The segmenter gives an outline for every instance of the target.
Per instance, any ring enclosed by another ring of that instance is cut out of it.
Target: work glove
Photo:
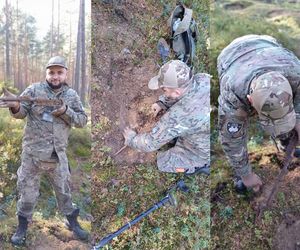
[[[132,140],[137,134],[135,131],[128,127],[126,127],[123,132],[123,135],[125,140],[124,145],[127,145],[128,146]]]
[[[247,188],[252,188],[254,192],[259,192],[261,185],[262,187],[262,182],[260,177],[254,173],[252,171],[250,174],[241,177],[244,184]]]
[[[56,109],[51,112],[52,115],[58,117],[62,115],[66,112],[67,108],[67,106],[64,101],[62,101],[62,105]]]
[[[151,106],[151,110],[155,118],[157,116],[158,114],[162,109],[162,108],[159,104],[155,103]]]
[[[6,101],[0,100],[0,108],[11,108],[13,112],[17,112],[19,110],[20,106],[20,102],[18,101]],[[3,88],[3,95],[0,97],[11,98],[15,98],[18,97],[7,90],[8,89]]]

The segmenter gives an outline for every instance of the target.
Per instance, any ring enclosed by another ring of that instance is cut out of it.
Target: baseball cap
[[[51,58],[50,58],[47,64],[46,69],[47,69],[52,66],[60,66],[66,69],[68,69],[68,68],[66,64],[65,58],[64,58],[60,56],[55,56]]]
[[[148,85],[149,89],[155,90],[163,87],[174,88],[178,88],[187,86],[190,81],[190,69],[187,64],[179,60],[171,60],[162,66],[159,71],[158,75],[154,77],[149,81]]]
[[[272,71],[261,75],[252,81],[250,95],[252,99],[252,104],[258,113],[259,117],[259,122],[262,126],[265,131],[271,135],[276,137],[280,135],[284,134],[292,130],[296,123],[296,115],[294,110],[293,99],[293,95],[291,87],[287,79],[283,75],[278,72]]]

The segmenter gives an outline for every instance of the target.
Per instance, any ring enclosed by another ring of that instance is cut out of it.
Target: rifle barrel
[[[25,102],[30,102],[34,103],[39,106],[59,106],[63,104],[63,101],[60,99],[53,99],[47,98],[33,97],[25,96],[22,96],[18,97],[2,97],[1,96],[0,101],[8,102],[12,101]]]

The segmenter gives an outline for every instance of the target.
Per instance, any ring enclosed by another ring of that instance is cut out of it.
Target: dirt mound
[[[56,220],[44,220],[35,218],[29,225],[27,233],[26,241],[24,246],[20,247],[20,249],[41,250],[51,250],[55,249],[64,250],[86,250],[91,249],[91,245],[86,242],[79,241],[73,234],[73,232],[69,231],[61,221]],[[15,249],[10,242],[10,238],[11,234],[9,232],[9,239],[1,239],[0,237],[0,249]],[[16,229],[12,229],[13,231]]]
[[[300,220],[290,219],[285,219],[280,225],[275,236],[274,241],[273,249],[276,250],[299,250],[300,248]]]
[[[223,7],[224,9],[229,10],[241,10],[246,8],[252,5],[253,3],[245,1],[237,1],[239,2],[228,3],[224,4]]]
[[[299,10],[289,10],[279,9],[277,10],[272,10],[267,13],[267,17],[270,18],[276,17],[279,16],[299,16],[300,12]]]

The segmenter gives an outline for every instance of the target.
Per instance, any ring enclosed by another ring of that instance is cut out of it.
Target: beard
[[[63,83],[62,82],[57,85],[54,85],[50,82],[49,82],[46,80],[49,86],[53,89],[60,89],[62,87]]]

